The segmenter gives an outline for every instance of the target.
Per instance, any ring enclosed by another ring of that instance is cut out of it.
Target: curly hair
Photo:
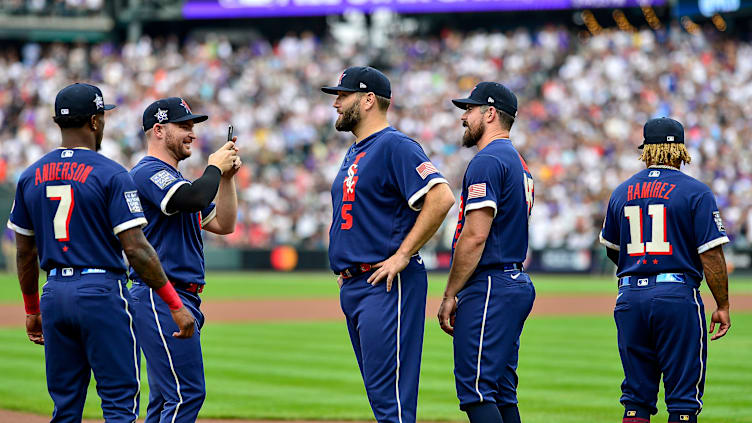
[[[684,144],[674,143],[662,143],[660,144],[646,144],[639,159],[640,160],[646,163],[657,164],[671,164],[680,161],[687,165],[692,161],[689,153]]]

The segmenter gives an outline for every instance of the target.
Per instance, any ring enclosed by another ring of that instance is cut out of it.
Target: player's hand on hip
[[[44,338],[42,328],[42,317],[40,312],[36,314],[30,314],[26,315],[26,331],[30,341],[40,345],[44,345]]]
[[[457,302],[455,297],[444,297],[441,304],[437,315],[441,329],[445,331],[445,332],[453,337],[456,312],[457,308]]]
[[[342,275],[338,275],[337,279],[337,283],[340,289],[343,285],[343,279]]]
[[[400,272],[409,264],[410,256],[406,256],[398,251],[398,252],[384,261],[378,263],[373,266],[377,270],[368,278],[367,282],[374,286],[378,284],[382,279],[386,278],[386,288],[387,292],[390,292],[394,280],[398,273]]]
[[[171,310],[172,316],[177,325],[180,330],[179,332],[174,332],[173,336],[177,338],[189,338],[194,335],[195,327],[195,320],[193,316],[189,310],[184,306],[183,306],[176,310]]]
[[[237,159],[239,159],[237,155],[237,149],[234,142],[228,141],[218,150],[210,155],[208,159],[208,164],[213,165],[219,168],[223,175],[234,167]]]
[[[731,326],[729,309],[728,308],[724,309],[717,309],[712,313],[709,333],[713,333],[715,328],[716,324],[719,324],[717,332],[712,336],[711,340],[715,340],[721,338],[727,333]]]

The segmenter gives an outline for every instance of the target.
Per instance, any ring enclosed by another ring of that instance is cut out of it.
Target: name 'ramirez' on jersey
[[[447,182],[430,161],[419,144],[392,127],[388,127],[350,146],[332,186],[333,222],[330,231],[329,257],[332,270],[338,274],[343,270],[361,263],[378,263],[395,253],[416,221],[425,195],[435,184]]]
[[[615,190],[610,199],[600,242],[619,252],[617,276],[638,275],[652,275],[662,273],[686,273],[698,284],[703,278],[703,268],[699,254],[730,241],[726,234],[714,196],[708,186],[676,169],[665,166],[653,166],[634,175]]]
[[[121,245],[116,235],[123,231],[146,223],[135,185],[124,167],[100,154],[85,148],[66,149],[60,148],[48,153],[24,171],[19,179],[13,208],[7,225],[22,235],[49,234],[55,237],[36,236],[41,268],[47,271],[57,267],[95,267],[120,272],[125,270]]]

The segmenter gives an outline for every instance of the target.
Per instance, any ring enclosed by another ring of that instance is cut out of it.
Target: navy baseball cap
[[[646,144],[654,144],[675,143],[684,144],[684,129],[681,123],[673,119],[664,117],[649,120],[644,126],[643,131],[644,139],[643,144],[638,147],[639,149],[643,149]]]
[[[209,116],[200,114],[193,114],[189,106],[182,98],[176,97],[172,97],[158,100],[149,105],[145,110],[143,116],[143,128],[144,132],[152,128],[156,124],[176,123],[191,120],[195,123],[206,121]]]
[[[390,99],[391,97],[391,85],[389,79],[380,71],[371,67],[356,67],[347,68],[340,76],[337,86],[322,87],[321,89],[324,93],[336,95],[341,91],[346,92],[372,92],[376,95]]]
[[[81,83],[74,83],[64,88],[58,92],[55,101],[55,117],[72,116],[90,116],[98,113],[102,113],[106,110],[111,110],[117,106],[104,103],[102,92],[98,87],[89,84]]]
[[[468,105],[472,105],[481,106],[485,105],[494,107],[505,112],[515,118],[517,114],[517,97],[512,91],[502,84],[494,82],[480,82],[472,91],[468,98],[458,99],[452,99],[454,105],[462,109],[466,109]]]

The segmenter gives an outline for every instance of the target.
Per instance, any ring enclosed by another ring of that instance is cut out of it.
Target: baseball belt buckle
[[[66,267],[61,269],[61,275],[67,277],[72,276],[74,273],[74,269],[70,267]]]
[[[373,267],[369,264],[363,263],[364,264],[360,264],[360,269],[362,273],[368,272]]]
[[[342,272],[342,276],[345,278],[350,278],[352,277],[352,273],[351,273],[349,268],[347,269],[346,269]]]

